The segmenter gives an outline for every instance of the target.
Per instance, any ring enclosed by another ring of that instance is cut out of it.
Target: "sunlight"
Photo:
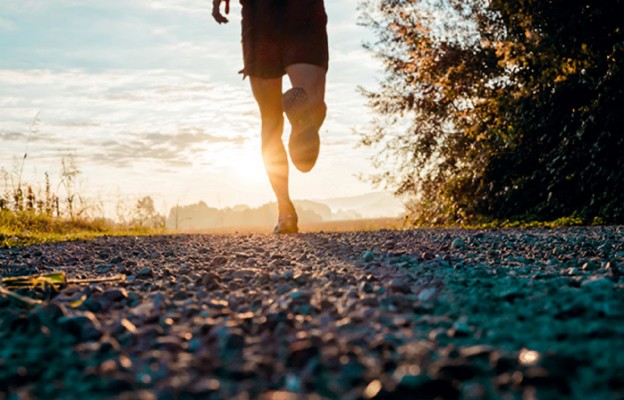
[[[540,358],[540,354],[536,351],[526,349],[522,349],[519,355],[519,360],[522,365],[532,365],[536,364],[539,360]]]
[[[259,146],[254,145],[250,145],[231,151],[232,157],[229,161],[231,170],[235,175],[237,179],[247,183],[264,183],[268,181],[260,151]]]

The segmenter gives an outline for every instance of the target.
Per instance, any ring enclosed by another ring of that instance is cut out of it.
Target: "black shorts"
[[[288,65],[303,63],[315,65],[328,69],[328,60],[327,17],[324,6],[323,0],[241,0],[242,10],[242,39],[244,68],[241,72],[245,75],[262,78],[279,78],[285,74],[285,69]]]

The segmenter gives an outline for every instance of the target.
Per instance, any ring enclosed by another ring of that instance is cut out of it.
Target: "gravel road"
[[[343,233],[314,233],[286,236],[260,235],[187,235],[144,237],[105,237],[94,240],[49,244],[13,249],[0,249],[0,273],[2,277],[63,270],[72,278],[90,278],[124,274],[126,282],[70,285],[41,306],[28,310],[0,297],[0,400],[12,399],[284,399],[624,399],[624,227],[577,228],[467,231],[445,229]],[[22,294],[49,299],[51,295],[40,290]]]

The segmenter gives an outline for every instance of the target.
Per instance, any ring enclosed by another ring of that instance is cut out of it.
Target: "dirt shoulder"
[[[624,396],[624,227],[468,231],[444,229],[337,233],[311,233],[282,237],[254,234],[115,237],[0,250],[0,273],[2,277],[62,270],[75,279],[125,274],[126,282],[68,286],[44,305],[27,311],[0,297],[0,398],[120,398],[135,399],[214,398],[280,398],[383,399],[584,398],[618,399]]]

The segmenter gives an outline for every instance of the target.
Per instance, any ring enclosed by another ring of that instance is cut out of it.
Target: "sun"
[[[255,146],[246,146],[236,151],[237,154],[231,159],[231,166],[235,176],[245,182],[252,182],[255,183],[267,181],[267,177],[261,154],[260,149]]]

